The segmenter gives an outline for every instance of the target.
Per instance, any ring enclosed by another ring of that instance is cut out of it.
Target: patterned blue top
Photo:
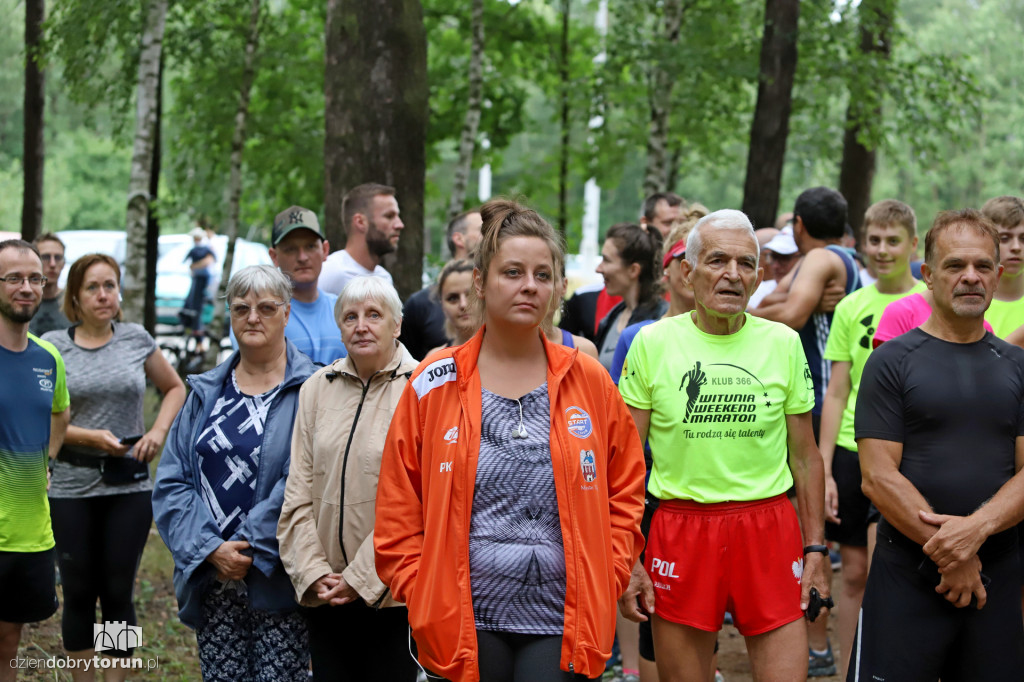
[[[280,390],[280,385],[261,395],[249,396],[242,393],[236,384],[235,370],[231,370],[230,380],[224,383],[221,393],[199,438],[197,449],[201,481],[201,495],[221,530],[222,539],[230,539],[236,529],[245,519],[252,506],[257,479],[264,425],[270,405]]]
[[[482,389],[482,418],[481,441],[473,501],[469,539],[470,581],[476,627],[481,630],[546,635],[562,635],[565,592],[565,560],[550,449],[550,404],[546,382],[518,400],[505,398]],[[520,428],[520,404],[525,437],[512,437]]]

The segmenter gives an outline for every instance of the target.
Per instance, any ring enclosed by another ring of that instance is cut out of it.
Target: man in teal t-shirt
[[[28,334],[29,323],[39,307],[45,282],[41,260],[34,246],[21,240],[0,241],[0,376],[4,376],[4,390],[0,391],[0,511],[0,666],[7,670],[13,670],[23,623],[45,620],[57,610],[54,567],[56,558],[47,497],[48,460],[57,453],[67,427],[69,399],[62,360],[55,347]]]
[[[695,680],[706,674],[726,607],[746,640],[754,676],[796,679],[807,673],[807,637],[803,617],[813,587],[824,598],[831,592],[826,576],[827,550],[823,544],[823,471],[812,430],[813,384],[798,334],[784,325],[748,315],[745,308],[763,273],[758,266],[759,246],[748,218],[740,211],[721,210],[700,219],[688,238],[683,278],[694,293],[695,311],[646,326],[635,338],[622,369],[618,386],[643,439],[649,439],[653,462],[649,491],[661,500],[651,524],[644,565],[637,565],[619,608],[631,620],[652,620],[659,673],[665,679],[682,674]],[[795,484],[802,525],[785,493]]]
[[[888,304],[905,296],[926,291],[925,285],[914,278],[910,265],[918,244],[915,213],[907,204],[892,199],[873,204],[865,214],[863,244],[864,255],[873,265],[878,277],[876,282],[847,296],[836,307],[824,357],[832,363],[831,376],[823,404],[820,440],[819,445],[825,465],[826,498],[826,538],[840,544],[842,563],[842,607],[838,619],[841,659],[840,674],[845,677],[854,637],[860,603],[864,592],[868,566],[867,539],[869,500],[861,491],[861,476],[854,431],[854,413],[862,372],[873,347],[873,335],[883,312]]]

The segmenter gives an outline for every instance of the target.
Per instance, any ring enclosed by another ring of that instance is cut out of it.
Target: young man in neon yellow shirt
[[[867,576],[867,534],[869,501],[861,491],[861,476],[854,431],[854,413],[862,372],[873,347],[873,335],[882,314],[888,304],[910,294],[924,292],[927,287],[913,277],[910,265],[918,244],[915,213],[908,205],[895,200],[883,200],[868,208],[864,221],[863,252],[879,276],[876,282],[847,296],[836,307],[824,357],[832,363],[831,374],[823,404],[820,440],[819,446],[825,463],[825,484],[826,538],[839,543],[842,562],[842,598],[838,618],[841,661],[841,675],[845,678]]]
[[[999,196],[987,201],[981,209],[982,213],[996,225],[999,231],[1000,245],[1000,263],[1005,269],[999,279],[997,289],[985,317],[992,326],[994,334],[1002,339],[1006,339],[1010,333],[1024,325],[1024,202],[1021,198],[1012,196]]]
[[[696,310],[646,326],[634,339],[618,385],[642,438],[649,440],[653,461],[649,491],[662,501],[652,520],[644,565],[637,565],[619,608],[625,617],[635,620],[651,618],[660,679],[706,679],[716,637],[727,607],[746,642],[755,679],[804,680],[807,674],[807,629],[802,621],[814,588],[825,599],[829,594],[827,549],[823,544],[823,470],[812,428],[813,384],[798,334],[785,325],[747,315],[745,308],[763,273],[758,266],[758,244],[748,218],[739,211],[721,210],[702,218],[688,237],[683,279],[694,292]],[[801,524],[785,492],[795,485]]]

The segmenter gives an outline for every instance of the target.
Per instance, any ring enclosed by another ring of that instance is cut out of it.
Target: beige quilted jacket
[[[397,606],[377,575],[374,564],[373,532],[375,516],[374,511],[382,450],[394,410],[416,364],[401,345],[391,362],[363,385],[349,357],[340,359],[316,372],[301,388],[292,441],[291,462],[277,534],[282,562],[292,582],[298,602],[306,607],[324,604],[317,597],[306,598],[306,591],[320,576],[338,571],[369,606]]]

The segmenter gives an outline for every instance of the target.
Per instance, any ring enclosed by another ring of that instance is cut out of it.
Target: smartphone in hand
[[[128,445],[128,446],[136,444],[137,442],[141,440],[144,434],[139,434],[137,435],[129,436],[121,438],[119,442],[122,445]]]

